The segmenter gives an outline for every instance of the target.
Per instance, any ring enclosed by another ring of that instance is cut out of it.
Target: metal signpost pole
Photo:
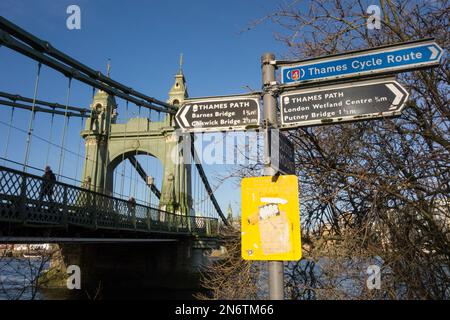
[[[271,53],[266,53],[261,56],[262,72],[262,79],[264,90],[263,96],[264,114],[264,123],[265,127],[264,132],[264,175],[274,176],[277,172],[270,166],[270,131],[272,127],[277,127],[277,100],[270,88],[276,83],[275,72],[275,65],[270,62],[275,61],[275,55]],[[284,300],[284,265],[283,261],[268,261],[269,285],[269,299],[274,300]]]

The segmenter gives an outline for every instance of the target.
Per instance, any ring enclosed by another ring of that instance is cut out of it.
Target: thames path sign
[[[392,117],[400,114],[408,97],[408,93],[396,80],[389,79],[361,81],[337,85],[317,87],[311,89],[299,90],[284,93],[280,95],[281,123],[281,128],[308,126],[320,124],[335,124],[339,122],[347,121],[366,120],[372,118]]]
[[[292,62],[282,65],[281,72],[282,83],[287,84],[291,84],[309,81],[321,81],[342,78],[355,77],[374,74],[401,72],[438,65],[443,54],[443,50],[434,40],[423,40],[412,43],[407,43],[381,47],[354,52],[312,59],[299,62]]]
[[[187,100],[178,111],[175,118],[179,126],[183,131],[188,132],[228,131],[243,130],[259,127],[260,121],[260,95],[252,95],[238,96],[215,97],[192,99]]]

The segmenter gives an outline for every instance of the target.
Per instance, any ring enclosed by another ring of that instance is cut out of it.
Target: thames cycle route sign
[[[186,100],[177,113],[175,118],[180,128],[185,132],[231,131],[242,130],[259,127],[260,121],[260,94],[256,95],[242,95],[218,97],[209,97],[192,99]]]
[[[408,97],[408,92],[396,81],[392,78],[378,80],[360,81],[348,83],[287,92],[280,95],[281,122],[281,128],[286,128],[326,124],[334,124],[338,122],[348,121],[365,120],[372,118],[392,117],[400,114]]]
[[[404,72],[416,69],[430,67],[438,65],[443,54],[443,49],[433,40],[428,39],[409,43],[398,44],[368,49],[330,56],[321,57],[297,62],[276,62],[282,66],[281,71],[281,79],[283,84],[293,84],[308,81],[321,81],[342,78],[355,77],[374,74]]]

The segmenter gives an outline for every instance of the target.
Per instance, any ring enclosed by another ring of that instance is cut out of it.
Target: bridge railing
[[[0,221],[26,224],[30,225],[65,226],[76,226],[97,229],[132,230],[142,232],[162,232],[195,234],[209,236],[215,236],[218,231],[218,220],[214,218],[179,215],[151,207],[138,204],[132,204],[127,201],[60,182],[50,183],[41,177],[5,167],[0,166]]]

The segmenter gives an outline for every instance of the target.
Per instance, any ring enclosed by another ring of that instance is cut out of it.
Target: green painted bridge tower
[[[143,154],[155,157],[160,160],[163,168],[163,178],[159,206],[161,210],[182,214],[194,215],[191,191],[191,165],[183,161],[183,151],[180,147],[182,136],[175,132],[174,116],[167,114],[161,121],[155,122],[146,117],[129,118],[127,123],[122,124],[116,123],[117,117],[117,104],[114,97],[100,90],[95,95],[91,104],[92,116],[87,120],[85,128],[80,134],[85,141],[85,157],[83,175],[83,187],[102,193],[113,194],[113,188],[114,170],[121,162],[126,161],[129,157]],[[175,81],[169,92],[168,102],[179,107],[188,96],[186,81],[182,69],[182,64],[180,60],[180,68],[175,77]]]

